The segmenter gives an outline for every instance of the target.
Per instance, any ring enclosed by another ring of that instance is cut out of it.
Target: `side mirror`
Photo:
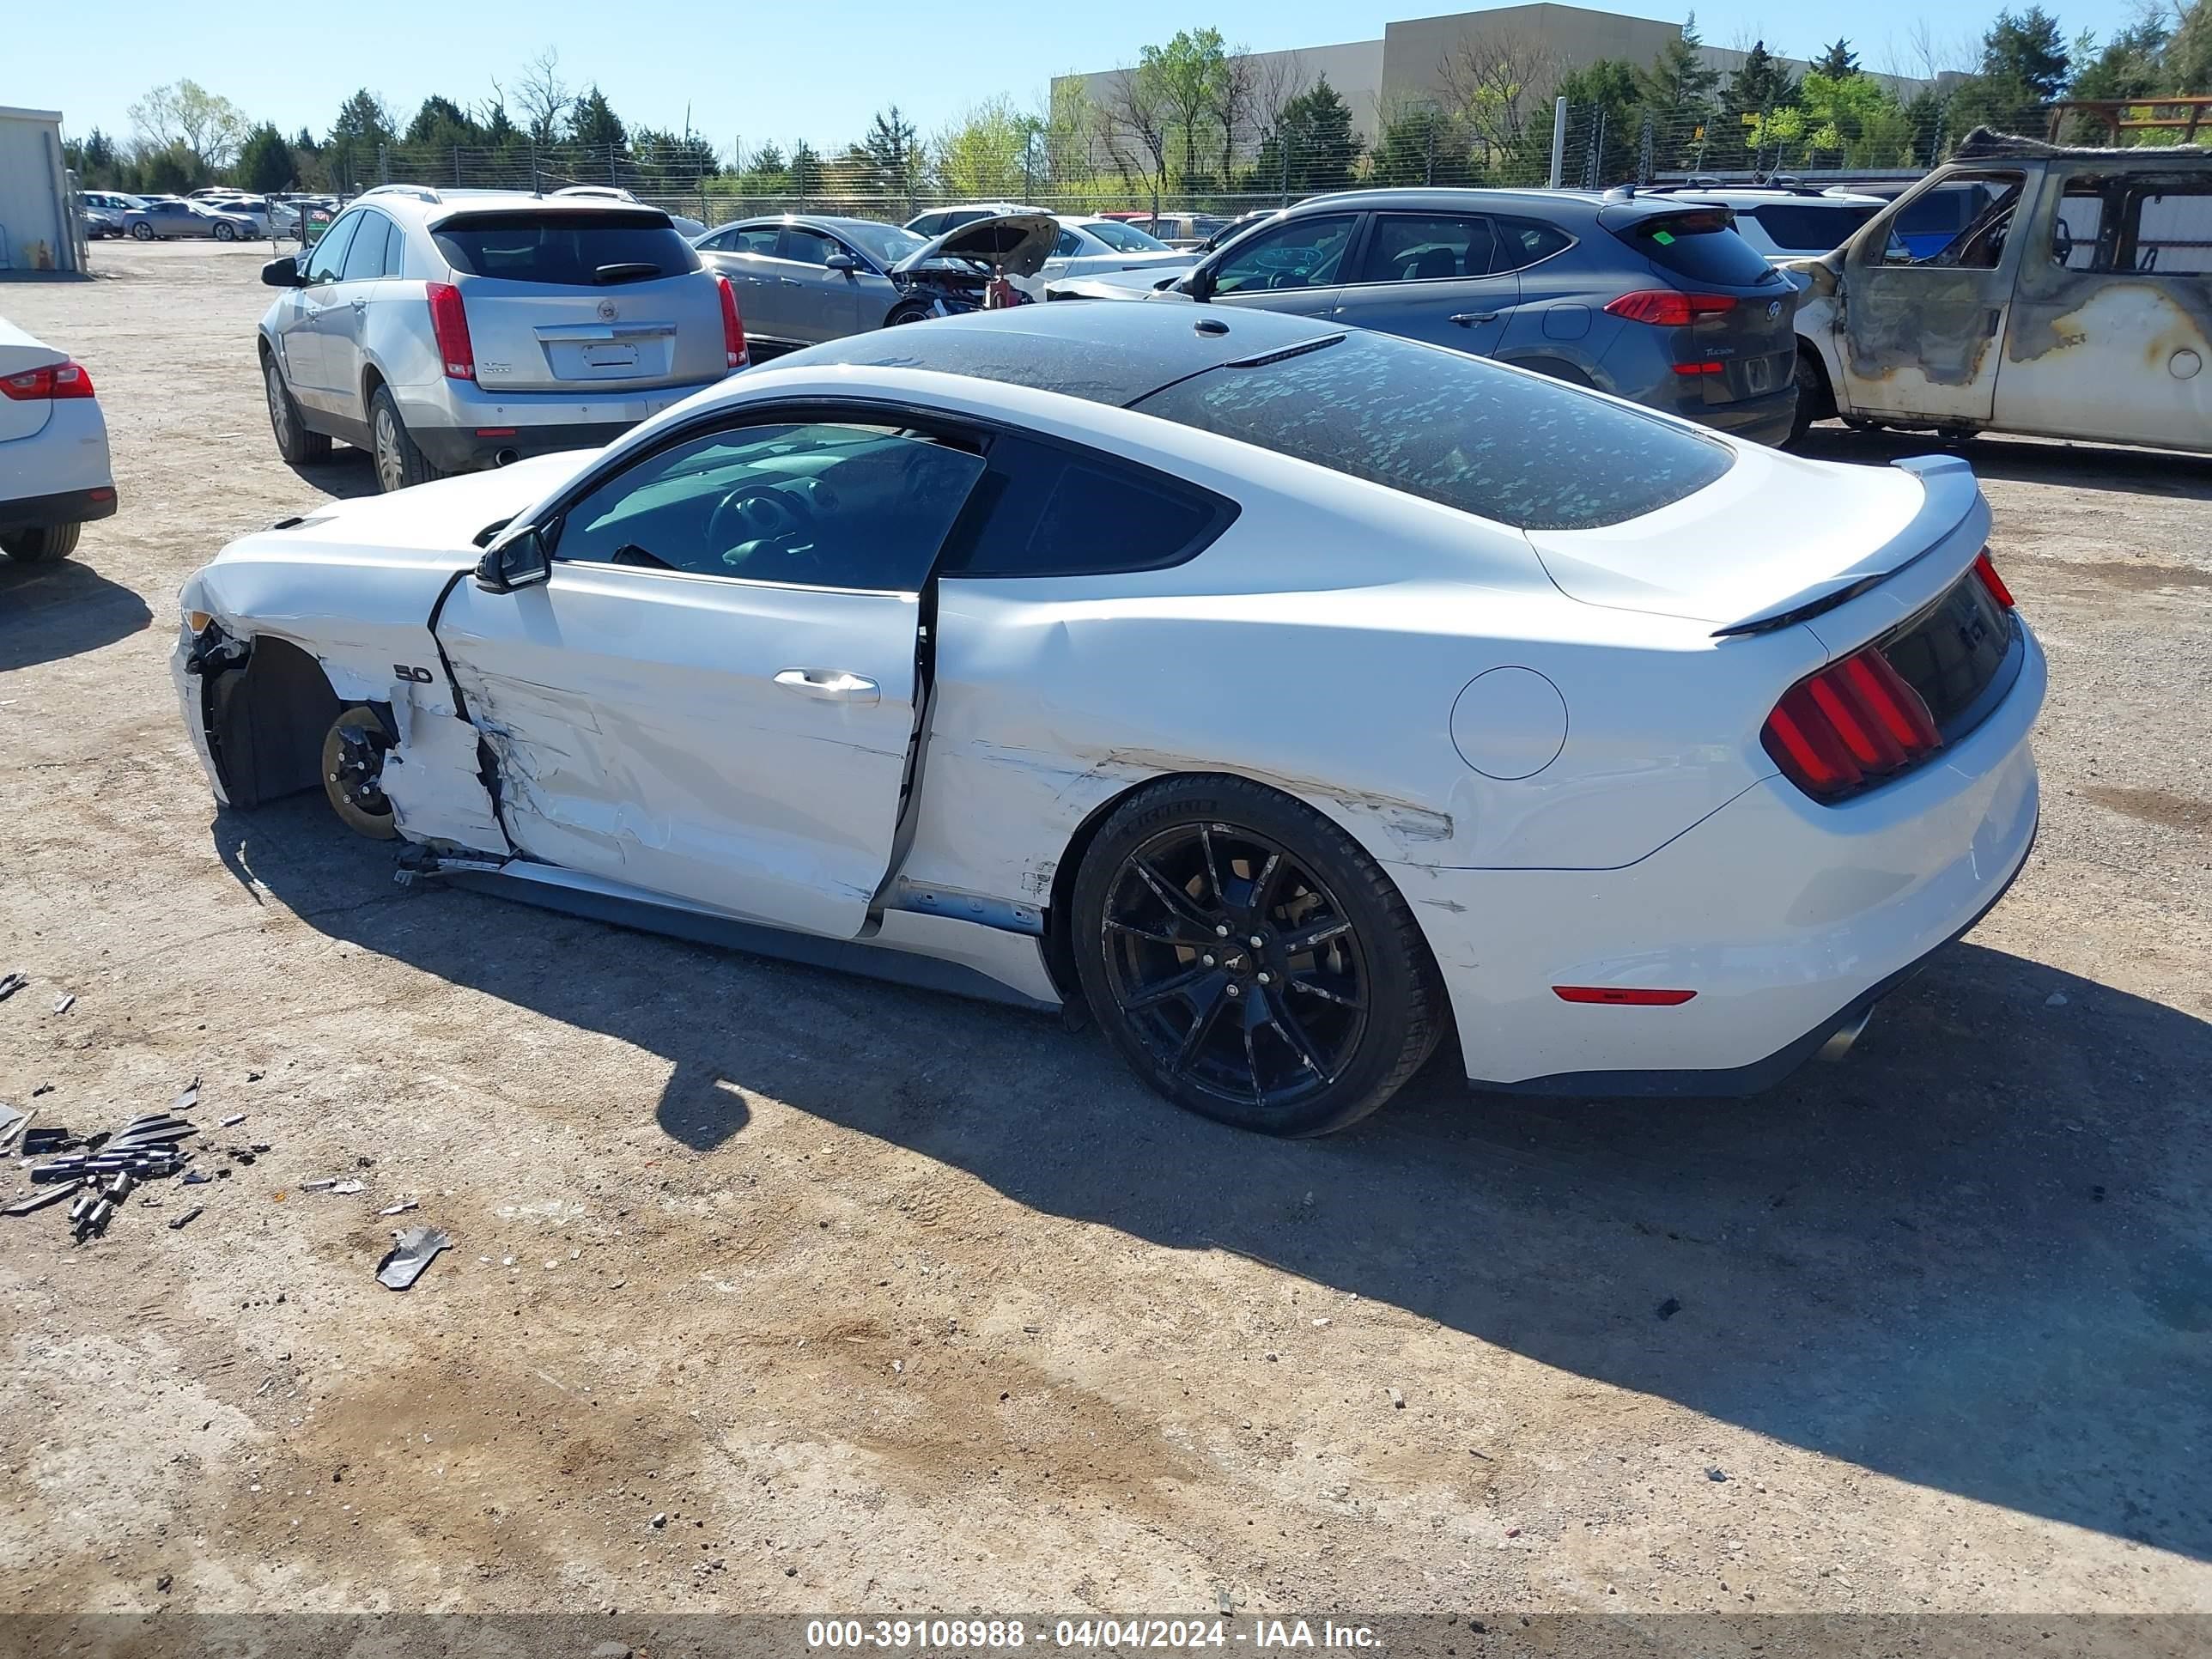
[[[261,281],[265,285],[280,288],[298,288],[305,283],[295,256],[286,256],[265,263],[261,270]]]
[[[1210,266],[1200,266],[1194,269],[1185,277],[1175,284],[1176,288],[1195,301],[1202,302],[1209,299],[1213,290],[1213,273]]]
[[[860,268],[859,263],[850,253],[838,252],[829,256],[825,262],[826,268],[833,271],[849,273],[856,272]]]
[[[475,583],[484,591],[501,594],[546,581],[550,575],[550,556],[540,532],[534,526],[524,526],[505,532],[483,551],[475,570]]]

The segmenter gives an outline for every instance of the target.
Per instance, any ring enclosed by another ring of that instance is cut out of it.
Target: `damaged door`
[[[762,412],[745,422],[678,440],[586,481],[542,531],[551,547],[550,575],[540,585],[502,594],[464,581],[450,595],[436,630],[477,724],[494,751],[509,833],[525,853],[549,862],[770,924],[837,938],[858,935],[888,867],[915,728],[921,592],[942,543],[984,466],[975,446],[915,430],[899,416],[776,419]]]
[[[1991,419],[2006,318],[2021,258],[2021,239],[2008,234],[2016,216],[2026,223],[2029,177],[2023,169],[1943,172],[1875,219],[1848,246],[1842,284],[1840,357],[1848,405],[1856,414],[1936,424],[1983,425]],[[1963,179],[1983,183],[1991,198],[1970,224],[1934,256],[1917,260],[1886,234],[1889,224],[1933,185]]]
[[[2186,162],[2168,167],[2133,165],[2118,173],[2090,164],[2069,169],[2034,219],[2026,244],[1996,400],[1996,422],[2008,430],[2199,448],[2212,438],[2212,169]]]

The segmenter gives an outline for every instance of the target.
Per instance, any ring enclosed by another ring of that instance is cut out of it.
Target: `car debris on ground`
[[[0,977],[0,1001],[4,1001],[29,983],[27,976],[20,972],[12,971]]]
[[[450,1246],[453,1239],[443,1231],[418,1226],[393,1235],[394,1245],[380,1263],[377,1273],[379,1281],[392,1291],[404,1291],[413,1285],[439,1254]]]

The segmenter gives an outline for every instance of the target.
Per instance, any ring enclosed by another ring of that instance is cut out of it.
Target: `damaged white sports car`
[[[1085,1004],[1140,1075],[1194,1110],[1277,1133],[1328,1131],[1387,1099],[1449,1035],[1482,1087],[1681,1095],[1763,1087],[1820,1048],[1846,1048],[1879,995],[1995,903],[2026,858],[2038,813],[2028,731],[2044,694],[2043,659],[1983,550],[1990,516],[1969,469],[1955,459],[1845,468],[1764,451],[1616,400],[1449,351],[1268,313],[1040,305],[854,337],[732,378],[609,447],[319,509],[236,542],[185,584],[175,670],[187,727],[220,796],[236,808],[315,787],[358,830],[405,837],[419,869],[589,914],[1042,1006]]]

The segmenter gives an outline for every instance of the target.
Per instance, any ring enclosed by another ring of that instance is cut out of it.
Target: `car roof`
[[[820,215],[788,212],[753,216],[714,228],[718,229],[749,227],[773,223],[811,226],[835,230],[852,227],[860,227],[877,229],[903,229],[902,226],[856,216]]]
[[[1169,385],[1222,365],[1267,356],[1346,331],[1313,319],[1257,310],[1215,308],[1170,303],[1097,301],[1085,303],[1033,303],[860,333],[775,359],[775,367],[832,364],[924,370],[1055,392],[1103,404],[1125,407]]]
[[[1845,206],[1886,205],[1885,198],[1841,190],[1812,190],[1782,187],[1724,186],[1711,188],[1680,188],[1667,191],[1668,199],[1712,202],[1730,206],[1742,205],[1755,206],[1790,203],[1818,204],[1831,204]]]

